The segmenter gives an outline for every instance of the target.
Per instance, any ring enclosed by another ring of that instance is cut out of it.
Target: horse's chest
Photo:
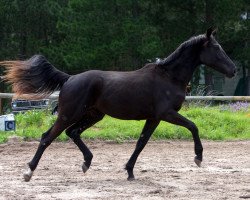
[[[180,109],[185,99],[185,93],[176,89],[166,89],[160,92],[160,94],[161,98],[157,98],[162,100],[159,100],[167,107],[171,109],[178,110]]]

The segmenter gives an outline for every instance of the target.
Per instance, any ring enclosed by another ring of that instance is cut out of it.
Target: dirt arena
[[[63,199],[67,200],[72,199],[91,199],[112,200],[131,199],[135,200],[140,199],[148,199],[152,200],[165,199],[192,200],[215,200],[250,199],[250,141],[224,142],[213,142],[203,141],[204,149],[204,161],[201,168],[196,167],[193,161],[193,142],[185,141],[155,141],[149,142],[139,158],[134,171],[137,180],[131,182],[127,181],[127,175],[125,170],[123,169],[135,146],[135,142],[119,144],[113,142],[91,141],[86,142],[92,151],[94,155],[92,166],[86,174],[81,173],[81,165],[83,160],[82,155],[75,145],[71,142],[62,143],[58,142],[52,144],[45,152],[30,182],[24,182],[22,176],[23,171],[26,167],[26,163],[31,159],[38,145],[38,142],[10,142],[0,145],[0,199],[8,200],[19,199],[27,200],[36,199]]]

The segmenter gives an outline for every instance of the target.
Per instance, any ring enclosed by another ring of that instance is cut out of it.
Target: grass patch
[[[193,121],[199,129],[201,138],[211,140],[227,140],[246,139],[250,139],[250,111],[249,107],[243,110],[233,111],[228,108],[222,107],[221,106],[209,107],[184,106],[180,112],[184,116]],[[102,120],[87,130],[81,135],[86,139],[98,139],[113,140],[119,142],[132,139],[137,139],[144,125],[145,121],[127,121],[115,119],[107,116]],[[12,135],[20,136],[27,140],[34,139],[40,139],[41,135],[51,127],[57,116],[52,116],[49,111],[29,111],[23,114],[15,115],[17,131],[5,132],[0,132],[0,143],[6,142],[8,137]],[[170,124],[162,121],[151,138],[156,139],[192,139],[191,133],[189,131],[182,127]],[[68,140],[68,137],[64,133],[59,136],[58,140],[63,141]]]
[[[246,139],[250,139],[250,118],[249,113],[250,113],[249,109],[245,111],[241,111],[233,112],[229,110],[223,110],[219,107],[204,107],[202,108],[198,107],[194,107],[181,112],[182,114],[195,122],[200,131],[200,137],[205,139],[214,140],[223,140]]]

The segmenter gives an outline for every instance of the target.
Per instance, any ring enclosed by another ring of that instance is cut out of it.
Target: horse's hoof
[[[89,168],[83,163],[82,168],[82,170],[85,174]]]
[[[194,161],[198,167],[201,167],[201,162],[203,161],[199,160],[196,156],[194,159]]]
[[[133,175],[132,177],[128,177],[127,180],[130,181],[134,181],[135,179],[135,177]]]
[[[33,174],[33,170],[32,172],[30,168],[28,168],[28,170],[24,172],[23,176],[25,181],[25,182],[29,182]]]

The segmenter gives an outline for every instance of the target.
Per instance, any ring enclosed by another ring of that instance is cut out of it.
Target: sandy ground
[[[81,166],[83,160],[82,155],[72,142],[60,143],[53,143],[45,152],[30,182],[24,182],[22,176],[23,171],[26,167],[26,163],[32,158],[39,142],[11,142],[0,145],[0,199],[6,199],[10,200],[17,199],[68,199],[100,199],[104,200],[137,199],[145,199],[156,200],[161,199],[202,200],[215,200],[250,199],[250,141],[224,142],[212,142],[204,141],[204,161],[201,168],[196,167],[193,161],[193,142],[183,141],[171,141],[149,142],[139,158],[135,168],[136,181],[126,181],[127,175],[123,168],[135,146],[135,142],[117,144],[112,142],[92,141],[87,141],[88,146],[90,147],[94,155],[93,163],[89,171],[85,174],[82,173]]]

